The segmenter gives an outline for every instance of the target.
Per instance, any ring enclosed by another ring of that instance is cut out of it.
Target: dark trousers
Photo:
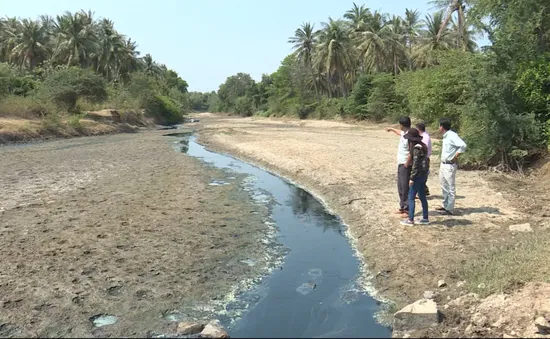
[[[409,191],[409,183],[411,171],[411,167],[406,167],[401,163],[398,167],[398,191],[400,202],[400,210],[404,211],[408,211],[409,209],[408,195]]]

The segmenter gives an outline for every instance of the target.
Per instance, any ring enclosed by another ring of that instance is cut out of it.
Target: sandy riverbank
[[[253,205],[245,192],[236,189],[237,185],[209,186],[210,180],[223,178],[221,172],[204,166],[199,161],[177,153],[163,132],[139,133],[56,141],[38,145],[5,147],[0,150],[0,220],[0,336],[49,336],[78,337],[101,336],[145,336],[149,331],[162,332],[175,325],[162,318],[164,312],[204,301],[222,298],[241,279],[255,275],[260,266],[250,267],[240,261],[250,259],[262,262],[263,248],[259,239],[265,234],[265,226],[261,220],[266,212]],[[89,317],[103,313],[118,316],[118,323],[94,330]]]

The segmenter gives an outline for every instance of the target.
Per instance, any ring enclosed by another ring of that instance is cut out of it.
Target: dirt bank
[[[460,171],[457,178],[456,217],[443,217],[431,212],[432,225],[425,227],[406,227],[399,224],[400,219],[392,213],[399,207],[396,189],[396,162],[397,136],[383,131],[383,126],[349,124],[324,121],[289,121],[252,118],[233,118],[205,114],[197,116],[201,120],[200,140],[215,149],[228,152],[274,171],[301,184],[320,197],[351,226],[351,232],[372,276],[372,281],[380,294],[401,306],[421,298],[426,290],[436,291],[436,301],[441,304],[466,293],[468,289],[483,293],[484,286],[473,285],[473,279],[462,284],[465,264],[475,261],[492,249],[518,241],[508,226],[530,220],[531,216],[516,208],[510,192],[495,185],[494,176],[483,172]],[[432,195],[429,201],[431,210],[440,205],[441,196],[437,176],[437,161],[433,161],[433,170],[428,182]],[[440,289],[437,285],[442,278],[447,286]]]
[[[255,275],[260,266],[252,267],[240,262],[249,258],[262,263],[263,249],[260,240],[266,228],[261,219],[266,212],[252,205],[246,193],[236,189],[237,185],[208,186],[212,179],[223,177],[221,172],[204,166],[199,161],[175,152],[169,139],[159,131],[65,140],[30,146],[11,146],[0,149],[0,235],[0,336],[42,337],[47,336],[81,337],[98,336],[145,336],[150,331],[162,332],[173,324],[162,318],[164,312],[202,301],[222,298],[241,279]],[[94,329],[89,318],[99,314],[110,314],[118,317],[117,324]]]

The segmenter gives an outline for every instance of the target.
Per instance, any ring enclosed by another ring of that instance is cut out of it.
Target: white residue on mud
[[[258,294],[262,294],[257,290],[261,288],[261,282],[264,277],[268,276],[277,268],[282,266],[286,251],[283,247],[277,240],[278,229],[272,219],[271,214],[264,219],[264,223],[268,228],[260,242],[264,245],[264,256],[256,260],[250,259],[241,260],[242,263],[252,267],[258,267],[256,276],[240,281],[230,292],[220,299],[194,305],[186,309],[186,313],[195,315],[198,319],[200,318],[223,317],[229,321],[230,325],[242,318],[243,314],[261,298]],[[253,201],[254,204],[268,208],[271,211],[272,206],[276,203],[274,199],[268,192],[260,191],[253,185],[258,178],[248,175],[241,182],[243,190],[247,192]],[[226,179],[235,178],[236,177],[230,177]]]

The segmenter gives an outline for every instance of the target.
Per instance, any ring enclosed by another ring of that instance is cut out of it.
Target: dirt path
[[[162,332],[173,324],[163,319],[163,313],[199,301],[207,301],[225,296],[240,279],[254,275],[261,265],[251,267],[240,262],[247,259],[262,260],[263,249],[260,240],[265,230],[261,217],[265,212],[252,205],[246,193],[236,189],[237,185],[223,186],[209,186],[211,179],[220,178],[220,171],[205,167],[198,161],[175,152],[167,137],[160,132],[143,133],[63,140],[39,145],[0,148],[0,284],[0,336],[44,337],[135,336],[143,337],[150,331]],[[119,321],[115,325],[94,329],[89,317],[103,313],[117,316]]]
[[[437,290],[437,302],[460,295],[456,286],[459,278],[455,272],[462,264],[474,259],[488,248],[507,242],[511,237],[507,226],[521,221],[525,217],[506,200],[506,195],[491,188],[483,173],[459,171],[457,179],[456,217],[443,217],[431,212],[432,225],[425,227],[406,227],[399,224],[400,219],[392,213],[399,207],[396,186],[396,153],[398,140],[395,135],[383,131],[382,126],[359,125],[322,121],[288,121],[248,118],[217,117],[210,114],[199,115],[201,141],[216,149],[226,151],[279,173],[301,184],[320,197],[351,226],[351,232],[373,276],[372,280],[381,295],[395,301],[399,306],[421,298],[425,290]],[[431,210],[440,205],[441,196],[437,178],[437,161],[433,159],[434,166],[428,184],[432,192],[429,202]],[[439,279],[444,279],[449,287],[439,290],[437,285]]]

